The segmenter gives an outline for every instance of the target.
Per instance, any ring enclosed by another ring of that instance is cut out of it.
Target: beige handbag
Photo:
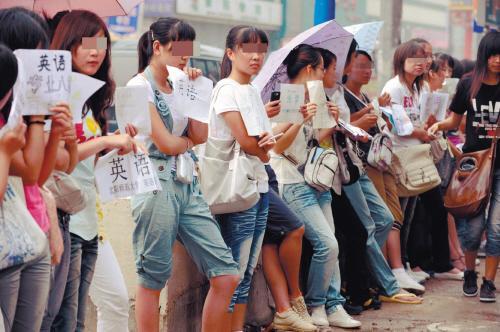
[[[88,199],[87,193],[83,190],[74,178],[64,172],[55,170],[46,182],[45,187],[51,192],[55,199],[57,207],[68,214],[74,214],[84,209],[86,206]]]
[[[429,144],[420,144],[395,151],[391,165],[391,169],[396,179],[399,197],[412,197],[428,191],[436,187],[442,182],[436,167],[431,152],[431,148]]]
[[[256,170],[261,161],[256,157],[251,156],[242,151],[239,144],[234,140],[226,140],[209,137],[206,143],[205,149],[205,153],[201,158],[201,170],[200,183],[202,192],[206,201],[213,215],[245,211],[253,206],[260,200],[260,194],[257,186],[259,175]]]

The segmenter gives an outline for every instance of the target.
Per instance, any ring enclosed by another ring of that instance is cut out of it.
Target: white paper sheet
[[[20,107],[23,115],[50,115],[49,108],[60,102],[69,102],[70,97],[71,85],[70,79],[72,70],[71,54],[69,51],[55,50],[33,50],[19,49],[13,52],[17,57],[19,66],[23,67],[18,76],[18,80],[22,80],[23,83],[14,88],[14,94],[17,99],[16,107]]]
[[[315,115],[312,120],[314,129],[326,128],[330,128],[334,127],[337,123],[328,110],[326,103],[327,102],[323,82],[319,80],[314,81],[308,81],[307,86],[309,93],[309,100],[317,105],[317,111]]]
[[[190,118],[204,123],[208,123],[208,118],[210,105],[211,95],[213,88],[213,82],[208,78],[201,76],[191,81],[188,76],[180,69],[173,67],[167,66],[169,73],[169,77],[172,81],[173,85],[173,89],[175,109]]]
[[[156,190],[161,191],[161,186],[156,172],[154,166],[148,156],[141,152],[134,154],[133,152],[126,155],[120,156],[117,150],[113,150],[104,156],[98,159],[95,168],[96,185],[102,202],[104,203],[117,198],[129,197],[137,194],[144,193]]]
[[[70,108],[73,115],[73,120],[75,124],[82,122],[82,110],[84,105],[91,96],[105,84],[105,82],[94,78],[93,77],[75,72],[71,72],[71,85],[70,104]]]
[[[116,88],[115,109],[116,118],[120,132],[125,134],[125,128],[127,124],[131,124],[135,126],[141,136],[149,136],[151,133],[151,120],[148,103],[148,91],[146,86],[129,86],[127,87],[120,87]]]
[[[423,92],[420,101],[420,119],[422,123],[425,123],[429,117],[429,116],[433,115],[437,121],[441,121],[445,119],[449,98],[449,94],[436,92],[431,93],[427,92]]]
[[[412,134],[414,129],[413,125],[405,110],[402,105],[394,104],[392,106],[392,118],[394,122],[394,126],[398,136],[407,136]]]
[[[303,116],[300,112],[300,107],[304,105],[305,93],[305,86],[302,84],[288,84],[282,83],[280,86],[280,113],[272,119],[273,122],[282,123],[303,123]]]

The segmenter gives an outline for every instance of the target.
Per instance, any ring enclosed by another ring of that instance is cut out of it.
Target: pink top
[[[50,226],[50,221],[47,212],[45,203],[41,195],[39,185],[24,185],[24,191],[26,199],[26,204],[29,211],[44,233],[48,233]]]

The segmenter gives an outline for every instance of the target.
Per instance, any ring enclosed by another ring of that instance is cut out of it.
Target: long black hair
[[[486,78],[488,73],[488,59],[493,56],[500,54],[500,32],[492,30],[482,37],[478,48],[477,57],[474,69],[472,72],[472,81],[470,95],[471,100],[476,97],[480,89],[483,82]]]
[[[153,42],[157,40],[163,46],[173,41],[195,41],[196,35],[194,28],[189,24],[182,20],[171,17],[167,17],[165,18],[161,18],[151,24],[149,30],[144,33],[139,40],[138,45],[138,56],[139,60],[138,71],[140,74],[148,66],[153,54]]]
[[[0,10],[0,42],[13,51],[17,49],[26,49],[47,48],[49,41],[45,28],[41,24],[40,20],[33,18],[35,17],[23,8],[15,7],[6,9]],[[15,71],[16,75],[13,79],[12,73],[8,73],[8,70],[14,70],[13,68],[2,69],[2,87],[5,82],[5,87],[9,86],[8,82],[17,78],[17,61],[15,61]],[[12,95],[1,111],[5,119],[8,118],[13,98]]]
[[[314,68],[321,64],[322,58],[321,52],[318,48],[305,44],[300,44],[293,49],[288,55],[282,63],[287,66],[287,74],[289,79],[293,79],[297,77],[302,69],[310,65]]]
[[[2,74],[2,78],[0,81],[0,99],[3,99],[10,90],[12,89],[17,78],[18,72],[17,60],[11,49],[4,45],[0,43],[0,71]],[[11,97],[9,100],[0,111],[1,115],[3,116],[4,120],[7,120],[12,100]]]
[[[268,38],[266,33],[262,30],[252,26],[243,25],[239,25],[230,29],[230,30],[226,38],[226,51],[222,60],[221,67],[221,79],[226,78],[229,76],[232,70],[232,63],[227,54],[227,49],[235,50],[237,46],[247,43],[255,43],[259,42],[265,44],[269,44]]]
[[[322,48],[318,48],[318,49],[320,52],[323,59],[325,69],[329,67],[332,63],[332,62],[337,61],[337,58],[335,54],[329,50]]]
[[[42,26],[40,21],[28,14],[24,8],[16,7],[0,10],[0,42],[3,43],[12,50],[21,49],[33,49],[40,48],[44,49],[48,47],[49,41],[45,26]]]

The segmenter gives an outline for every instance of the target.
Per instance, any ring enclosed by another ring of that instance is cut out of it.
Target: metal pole
[[[334,19],[335,19],[335,0],[315,0],[314,22],[314,26],[315,25]]]

